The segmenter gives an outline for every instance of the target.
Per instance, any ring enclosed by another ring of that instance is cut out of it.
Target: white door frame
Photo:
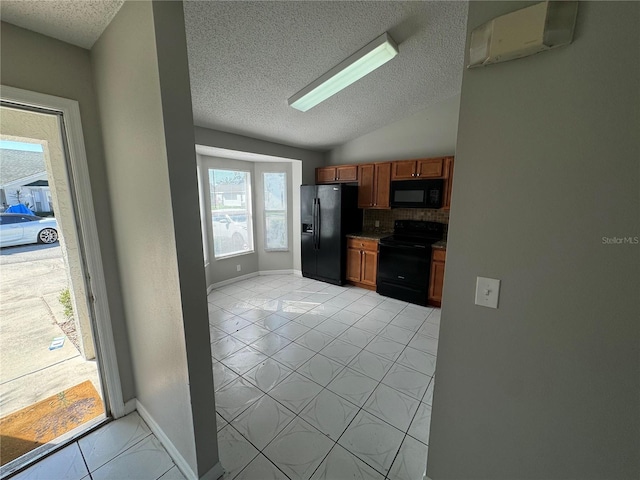
[[[83,246],[87,270],[85,279],[95,320],[93,324],[97,330],[94,335],[98,353],[98,367],[102,380],[109,412],[116,419],[126,414],[123,398],[107,295],[99,238],[96,223],[79,107],[77,101],[2,85],[0,89],[0,99],[20,105],[43,108],[62,113],[62,119],[66,133],[69,165],[68,172],[75,194],[73,199],[80,227],[79,236]]]

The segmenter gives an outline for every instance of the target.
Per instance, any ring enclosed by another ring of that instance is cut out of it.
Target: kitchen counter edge
[[[385,237],[392,235],[392,232],[358,232],[345,235],[348,238],[354,238],[370,240],[378,240]]]

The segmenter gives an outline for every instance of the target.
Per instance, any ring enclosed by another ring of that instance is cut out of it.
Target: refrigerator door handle
[[[314,197],[313,202],[313,211],[312,215],[313,227],[313,246],[317,251],[317,226],[318,228],[317,221],[317,203],[318,199]]]
[[[316,233],[316,244],[317,244],[316,248],[320,250],[320,243],[321,223],[320,200],[318,197],[317,202],[316,210],[317,212],[317,216],[316,225],[314,230]]]

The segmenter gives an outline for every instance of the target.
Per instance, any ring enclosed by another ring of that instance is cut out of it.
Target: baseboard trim
[[[259,275],[263,276],[266,275],[281,275],[292,274],[295,272],[291,269],[286,269],[288,270],[275,270],[259,271]]]
[[[206,473],[198,480],[216,480],[221,479],[225,472],[220,462],[218,462]]]
[[[284,275],[291,274],[298,277],[302,277],[302,273],[301,270],[287,269],[282,270],[270,270],[254,272],[236,277],[209,285],[207,289],[207,295],[211,293],[214,289],[229,285],[234,283],[252,278],[257,276],[276,275]]]
[[[211,290],[235,283],[239,281],[246,280],[257,276],[260,274],[257,272],[253,272],[248,274],[243,275],[226,280],[215,283],[209,286],[208,292],[209,294]]]
[[[124,416],[128,415],[136,410],[137,405],[137,399],[133,398],[124,403]]]
[[[136,405],[138,413],[147,424],[150,429],[163,446],[178,468],[186,478],[188,480],[199,480],[197,476],[193,471],[184,457],[180,453],[175,446],[154,419],[149,413],[139,400],[136,400]]]

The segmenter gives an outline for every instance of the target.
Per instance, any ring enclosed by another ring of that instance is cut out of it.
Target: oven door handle
[[[380,243],[380,246],[393,248],[412,249],[418,248],[426,250],[428,247],[424,245],[404,245],[396,244]]]

